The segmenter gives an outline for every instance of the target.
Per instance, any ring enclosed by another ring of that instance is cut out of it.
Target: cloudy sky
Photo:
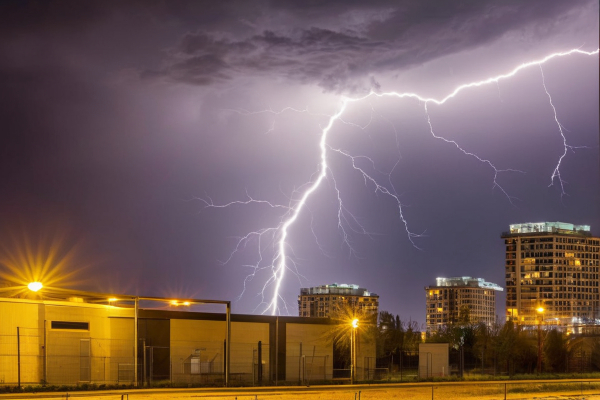
[[[586,53],[598,49],[598,1],[347,1],[10,1],[0,4],[0,237],[4,275],[50,260],[47,265],[59,270],[57,284],[104,292],[234,300],[234,313],[271,313],[273,295],[278,288],[277,313],[296,315],[298,288],[338,282],[356,284],[380,295],[380,308],[421,323],[425,320],[424,287],[434,283],[436,277],[475,276],[504,286],[504,251],[500,235],[513,222],[559,221],[591,225],[593,234],[600,235],[600,212],[598,54],[574,53],[523,69],[510,78],[463,90],[441,105],[432,101],[443,99],[458,86],[508,73],[523,63],[577,48]],[[279,269],[279,244],[285,229],[285,270]],[[498,314],[504,313],[504,295],[498,296]],[[413,97],[397,97],[390,93],[413,93]]]

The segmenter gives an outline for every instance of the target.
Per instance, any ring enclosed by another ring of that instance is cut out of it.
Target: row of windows
[[[557,243],[565,243],[579,245],[583,245],[600,246],[600,240],[593,238],[577,238],[555,237],[535,237],[533,238],[521,238],[521,243],[525,244],[548,243],[554,242]],[[505,244],[509,245],[512,244],[516,244],[517,240],[516,238],[509,238],[505,240]]]
[[[318,297],[320,298],[305,296],[301,296],[299,301],[337,301],[339,302],[344,301],[357,302],[355,301],[366,302],[376,302],[379,298],[374,296],[370,297],[346,297],[342,296],[338,297],[337,296],[325,297]]]

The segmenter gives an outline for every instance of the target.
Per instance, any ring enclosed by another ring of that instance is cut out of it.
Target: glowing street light
[[[43,288],[43,284],[40,282],[39,282],[35,281],[37,282],[32,282],[27,285],[28,289],[34,292],[36,292]]]
[[[351,384],[355,383],[354,382],[355,374],[355,367],[356,361],[355,363],[356,353],[355,349],[356,335],[356,328],[357,330],[359,324],[359,320],[355,317],[351,322],[351,328],[352,326],[351,335]]]

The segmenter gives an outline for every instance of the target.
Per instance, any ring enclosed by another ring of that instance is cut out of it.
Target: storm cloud
[[[538,1],[483,2],[479,1],[443,2],[429,1],[376,2],[368,6],[356,4],[322,7],[314,3],[307,3],[302,8],[276,2],[268,5],[284,15],[280,18],[289,22],[285,28],[275,23],[273,28],[244,36],[221,31],[204,31],[186,34],[165,60],[166,66],[160,70],[144,72],[144,76],[164,76],[180,82],[202,85],[210,85],[241,76],[284,78],[305,84],[316,84],[327,91],[342,92],[370,89],[369,80],[377,73],[400,70],[451,54],[488,44],[508,34],[519,36],[524,41],[538,35],[549,35],[561,30],[572,19],[588,13],[592,15],[598,12],[596,3],[588,2],[584,8],[580,2],[548,1],[541,7]],[[367,17],[359,17],[361,11]],[[347,18],[351,24],[343,24]]]

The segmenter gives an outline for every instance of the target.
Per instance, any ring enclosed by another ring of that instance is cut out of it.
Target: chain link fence
[[[71,385],[85,383],[96,383],[100,384],[117,383],[132,384],[134,379],[133,368],[133,340],[123,340],[84,338],[82,333],[60,332],[54,332],[50,335],[45,335],[43,329],[18,327],[14,335],[0,335],[0,383],[21,385],[46,383]]]

